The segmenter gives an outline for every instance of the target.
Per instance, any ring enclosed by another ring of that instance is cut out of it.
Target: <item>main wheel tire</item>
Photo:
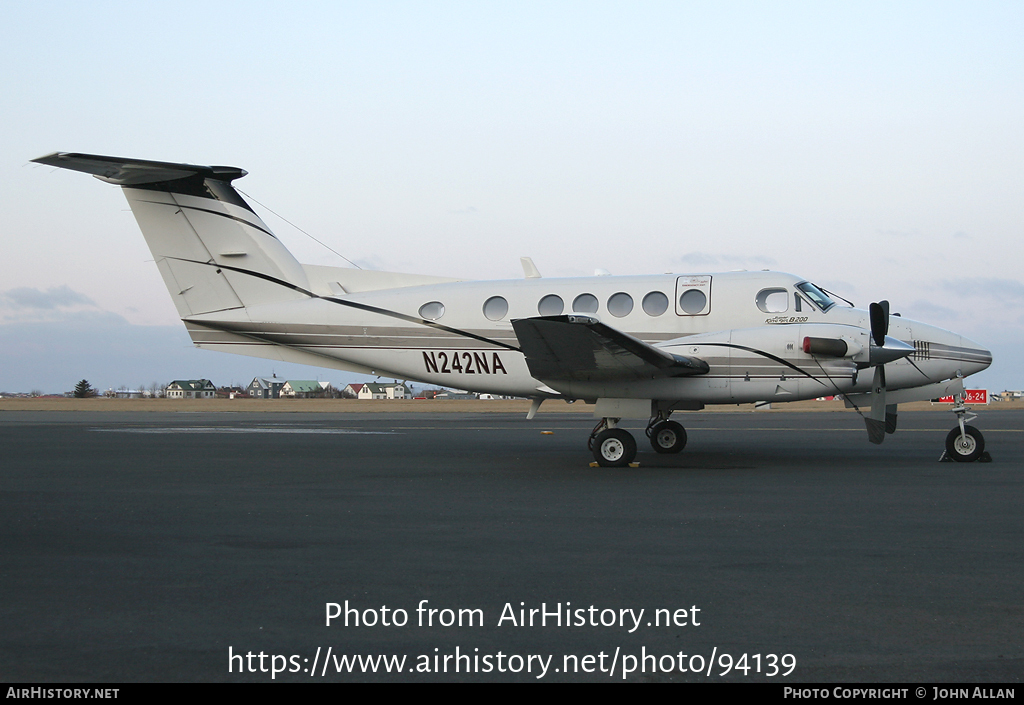
[[[651,445],[656,452],[664,454],[679,453],[687,444],[687,434],[682,425],[674,421],[663,421],[655,425],[651,430],[650,437]]]
[[[958,462],[973,462],[979,459],[984,452],[985,445],[982,433],[973,426],[965,425],[964,429],[965,433],[961,434],[959,426],[951,430],[946,438],[945,447],[949,457]]]
[[[636,443],[631,434],[623,429],[613,428],[599,433],[593,442],[593,456],[601,467],[624,467],[634,460],[636,453]]]

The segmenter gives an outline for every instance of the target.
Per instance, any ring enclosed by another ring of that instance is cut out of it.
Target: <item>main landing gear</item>
[[[957,417],[957,426],[952,429],[946,437],[945,450],[939,461],[972,462],[976,461],[991,462],[991,457],[985,450],[985,442],[982,433],[976,428],[966,423],[977,418],[976,414],[970,413],[970,407],[965,406],[963,395],[957,395],[952,410]]]
[[[603,467],[626,467],[635,459],[637,451],[636,441],[628,431],[617,427],[620,418],[605,417],[597,425],[592,432],[588,441],[588,446],[598,464]],[[655,451],[663,454],[682,452],[687,442],[687,434],[682,425],[674,421],[669,421],[667,413],[661,412],[651,418],[645,431]]]

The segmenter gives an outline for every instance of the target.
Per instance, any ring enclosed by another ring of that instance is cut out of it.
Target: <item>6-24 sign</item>
[[[967,389],[965,392],[965,403],[974,404],[989,404],[989,399],[987,390],[983,389]],[[954,403],[954,396],[939,397],[939,403]]]

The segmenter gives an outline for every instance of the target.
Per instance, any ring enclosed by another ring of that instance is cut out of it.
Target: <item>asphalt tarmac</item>
[[[0,494],[0,676],[7,682],[256,681],[623,681],[762,681],[1019,682],[1024,674],[1024,490],[1024,412],[984,410],[974,424],[984,432],[993,463],[937,463],[953,414],[922,411],[900,414],[900,431],[879,448],[868,443],[861,419],[849,413],[687,413],[674,416],[688,428],[689,445],[678,457],[653,454],[637,425],[640,468],[592,468],[584,443],[594,420],[580,414],[542,414],[532,421],[505,414],[316,414],[1,412]],[[352,656],[406,657],[399,661],[350,662]],[[327,626],[328,610],[342,613]]]

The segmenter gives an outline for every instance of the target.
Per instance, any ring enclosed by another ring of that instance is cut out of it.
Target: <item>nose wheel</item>
[[[983,436],[979,430],[970,425],[965,425],[963,431],[958,427],[951,430],[945,440],[946,457],[958,462],[973,462],[979,460],[984,453],[985,442]]]
[[[959,394],[955,399],[952,411],[957,417],[958,425],[948,433],[945,442],[945,451],[940,459],[942,461],[969,462],[991,462],[991,457],[985,450],[985,442],[982,433],[976,428],[966,423],[977,418],[976,414],[970,414],[970,407],[965,406],[963,396]]]

